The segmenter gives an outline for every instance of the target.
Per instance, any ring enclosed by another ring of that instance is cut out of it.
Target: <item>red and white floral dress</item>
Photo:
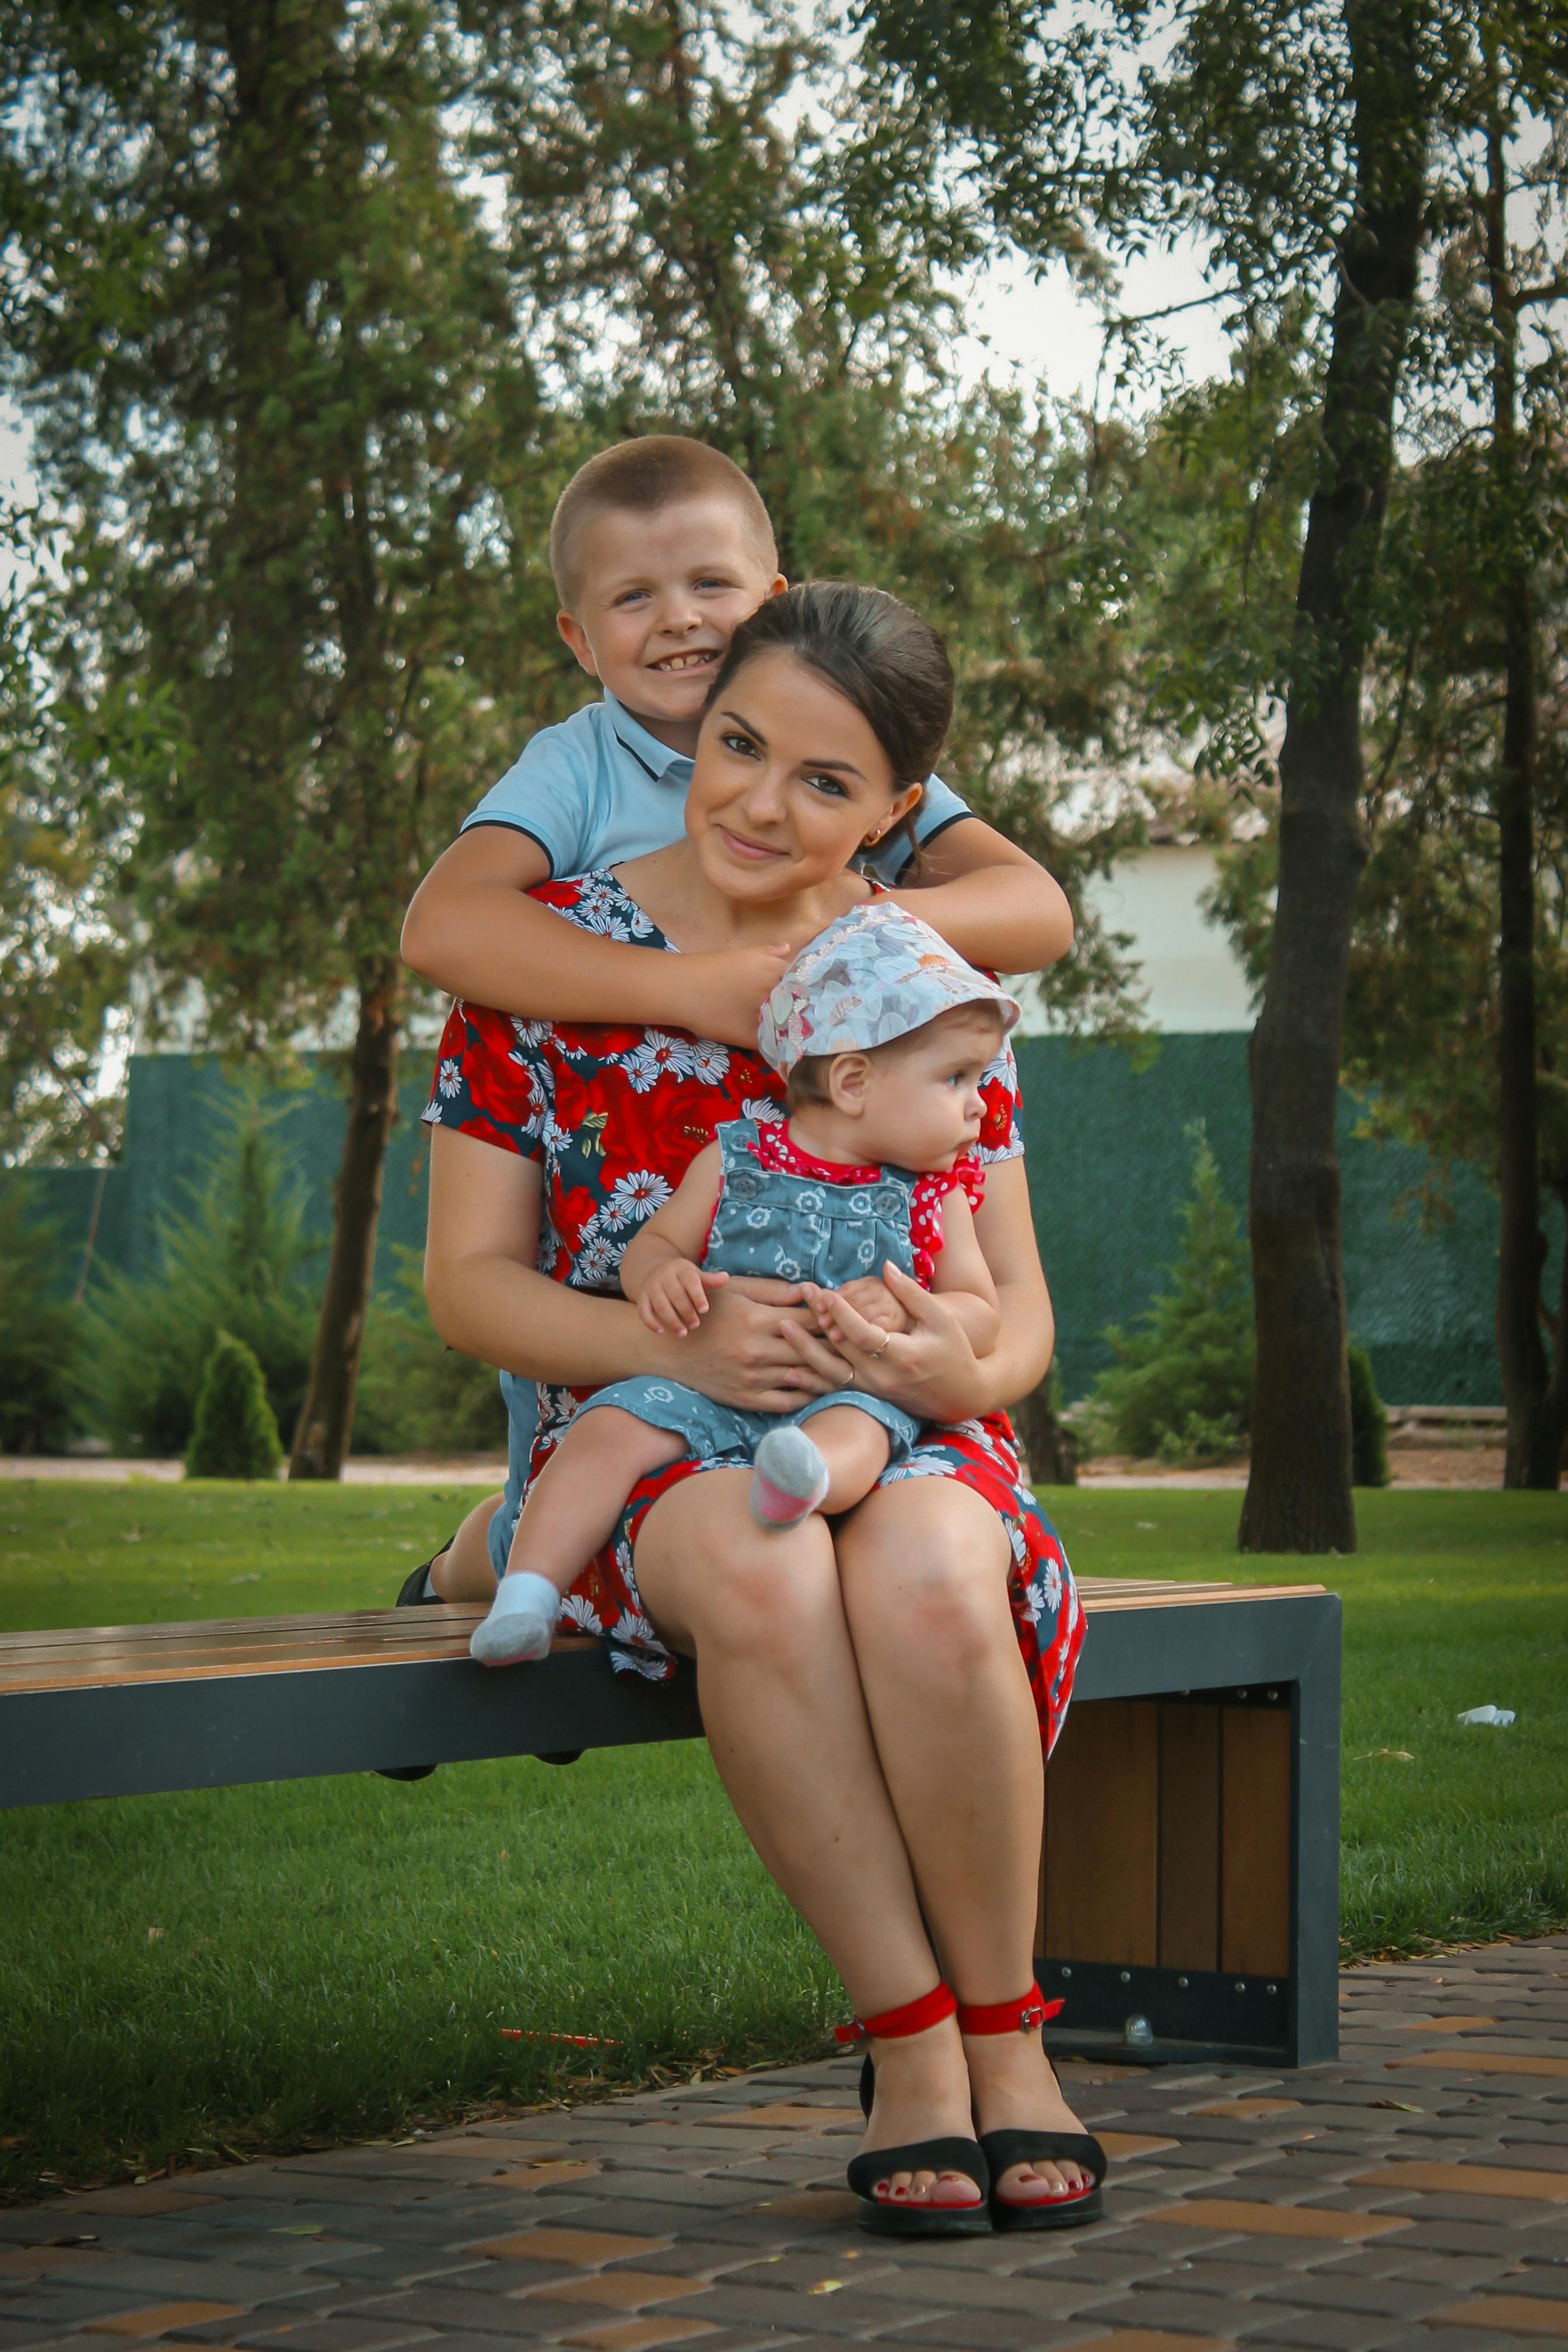
[[[524,1020],[459,1001],[447,1021],[426,1118],[539,1162],[544,1177],[539,1270],[574,1288],[616,1293],[620,1256],[637,1226],[668,1198],[720,1125],[740,1115],[768,1123],[784,1118],[784,1082],[759,1055],[672,1030]],[[1022,1481],[1009,1420],[1001,1412],[924,1431],[910,1455],[884,1472],[881,1486],[916,1477],[951,1477],[970,1487],[995,1510],[1008,1534],[1011,1612],[1048,1755],[1066,1715],[1084,1627],[1076,1588],[1060,1540]],[[614,1541],[580,1575],[562,1606],[574,1626],[603,1636],[616,1667],[666,1681],[676,1664],[649,1624],[637,1591],[634,1556],[641,1524],[654,1503],[679,1481],[714,1465],[687,1458],[638,1483],[630,1495]],[[542,885],[531,894],[586,929],[653,950],[675,951],[612,873],[603,872]],[[1005,1047],[982,1081],[984,1116],[974,1159],[984,1163],[1021,1154],[1016,1070]],[[531,1476],[537,1475],[587,1390],[541,1385]]]

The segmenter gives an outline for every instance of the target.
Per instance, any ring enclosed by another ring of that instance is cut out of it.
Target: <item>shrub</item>
[[[275,1477],[284,1459],[277,1423],[270,1407],[261,1367],[252,1349],[226,1332],[220,1332],[206,1368],[196,1406],[194,1433],[184,1461],[188,1478],[259,1479]]]
[[[455,1454],[501,1451],[507,1444],[507,1420],[494,1369],[447,1348],[432,1326],[424,1300],[421,1253],[398,1246],[395,1286],[373,1297],[368,1318],[359,1384],[353,1443],[355,1452]]]
[[[1390,1479],[1387,1443],[1387,1413],[1377,1391],[1370,1356],[1364,1348],[1352,1340],[1347,1352],[1348,1357],[1352,1444],[1352,1485],[1377,1487],[1388,1486]]]
[[[127,1452],[182,1455],[192,1439],[198,1394],[220,1330],[244,1342],[260,1364],[275,1423],[291,1433],[304,1397],[317,1306],[306,1269],[318,1246],[303,1234],[303,1194],[270,1131],[273,1119],[248,1097],[232,1116],[230,1131],[205,1185],[184,1210],[160,1223],[157,1271],[140,1278],[109,1268],[97,1277],[87,1314],[80,1385],[84,1411],[114,1445]]]
[[[5,1171],[0,1183],[0,1453],[47,1454],[62,1452],[72,1426],[70,1376],[78,1341],[79,1316],[71,1300],[60,1294],[66,1276],[58,1228],[37,1213],[37,1185],[26,1171]]]
[[[1154,1298],[1131,1331],[1110,1326],[1104,1334],[1117,1361],[1100,1377],[1091,1396],[1089,1420],[1098,1444],[1174,1463],[1222,1457],[1242,1449],[1249,1423],[1254,1361],[1254,1335],[1247,1246],[1237,1214],[1225,1198],[1202,1121],[1188,1129],[1194,1150],[1192,1190],[1184,1208],[1182,1251],[1169,1271],[1170,1288]]]

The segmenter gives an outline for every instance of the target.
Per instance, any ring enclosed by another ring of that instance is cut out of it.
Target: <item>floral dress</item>
[[[544,1178],[538,1268],[570,1287],[618,1296],[619,1259],[637,1227],[669,1197],[718,1127],[738,1117],[773,1123],[784,1119],[784,1082],[758,1055],[672,1030],[526,1020],[458,1001],[447,1022],[426,1118],[539,1162]],[[1060,1541],[1021,1478],[1009,1420],[1000,1412],[924,1432],[910,1454],[883,1472],[880,1486],[917,1477],[955,1477],[995,1509],[1008,1535],[1010,1609],[1048,1756],[1067,1711],[1084,1627],[1075,1586]],[[687,1457],[637,1484],[612,1543],[584,1570],[562,1605],[566,1622],[605,1638],[614,1666],[663,1682],[676,1664],[649,1624],[637,1591],[634,1556],[639,1529],[651,1506],[682,1479],[718,1465]],[[657,950],[675,951],[611,872],[542,885],[531,894],[587,930]],[[974,1158],[984,1163],[1021,1153],[1016,1072],[1005,1046],[983,1078],[984,1115]],[[542,1384],[530,1479],[539,1474],[587,1390]]]

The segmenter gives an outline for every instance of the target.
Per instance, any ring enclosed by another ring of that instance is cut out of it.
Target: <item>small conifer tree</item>
[[[1254,1336],[1247,1243],[1236,1211],[1226,1198],[1203,1121],[1187,1129],[1194,1150],[1192,1189],[1184,1208],[1182,1252],[1169,1271],[1169,1288],[1153,1299],[1132,1331],[1110,1326],[1104,1334],[1117,1361],[1100,1376],[1091,1397],[1091,1423],[1099,1441],[1139,1455],[1178,1463],[1234,1454],[1243,1447],[1249,1421],[1254,1358]]]
[[[1377,1392],[1373,1367],[1366,1349],[1352,1341],[1348,1349],[1352,1439],[1352,1486],[1380,1487],[1390,1483],[1387,1441],[1387,1412]]]
[[[226,1332],[220,1332],[209,1359],[200,1390],[192,1440],[184,1459],[187,1477],[259,1479],[275,1477],[284,1459],[277,1423],[268,1402],[261,1366],[252,1349]]]

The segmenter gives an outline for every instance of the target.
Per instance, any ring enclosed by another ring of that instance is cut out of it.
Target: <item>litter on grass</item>
[[[1465,1724],[1502,1727],[1511,1725],[1516,1720],[1516,1711],[1488,1705],[1460,1712],[1457,1719]]]

